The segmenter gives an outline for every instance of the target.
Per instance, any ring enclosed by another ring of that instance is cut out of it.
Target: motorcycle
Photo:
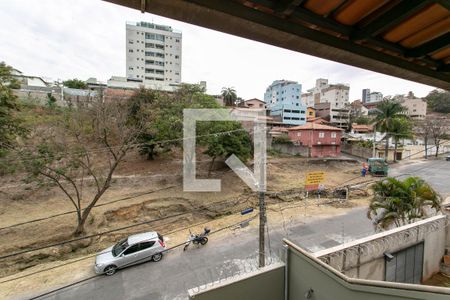
[[[187,251],[186,250],[191,243],[198,245],[198,244],[205,245],[208,241],[208,236],[211,230],[207,228],[204,228],[204,232],[200,234],[196,235],[195,235],[190,232],[190,234],[189,238],[185,244],[183,251]]]

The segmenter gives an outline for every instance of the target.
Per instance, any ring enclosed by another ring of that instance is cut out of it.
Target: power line
[[[87,236],[80,237],[65,241],[44,246],[26,250],[20,251],[6,255],[0,256],[0,260],[11,257],[48,248],[62,245],[78,241],[95,237],[126,229],[148,224],[159,221],[180,216],[192,213],[196,210],[206,209],[215,205],[234,201],[226,200],[228,201],[218,202],[213,203],[210,205],[202,205],[197,207],[192,210],[185,212],[175,214],[142,222],[114,229],[101,232],[96,234],[92,234]]]
[[[38,299],[47,296],[51,294],[87,281],[96,278],[102,275],[97,274],[89,277],[59,288],[52,290],[31,298],[29,299]],[[43,270],[38,271],[32,274],[22,276],[22,277],[10,279],[10,280],[0,282],[0,284],[12,281],[39,273],[54,269],[83,260],[90,258],[99,254],[95,254],[88,257],[83,258],[76,261],[71,262],[50,268]],[[239,222],[219,229],[210,233],[212,235],[222,231],[238,225],[243,222]],[[178,244],[167,249],[161,253],[168,252],[182,246],[186,243],[184,242],[179,244]],[[152,256],[148,256],[132,263],[134,264],[137,262],[143,261],[148,259]],[[245,222],[249,222],[257,217],[255,216],[242,221]],[[186,229],[182,229],[173,232],[181,231]],[[197,224],[189,227],[199,226]],[[212,221],[202,222],[205,223]]]
[[[200,138],[200,137],[217,136],[221,136],[219,135],[234,133],[234,132],[247,131],[243,128],[241,129],[232,130],[226,131],[221,131],[213,133],[201,135],[191,136],[179,138],[163,140],[154,142],[155,145],[160,144],[172,143],[178,141]],[[103,152],[107,152],[113,149],[120,148],[124,145],[115,145],[117,146],[106,147],[102,147],[89,150],[84,150],[69,152],[71,154],[96,153]],[[6,158],[2,158],[0,161],[5,161],[9,162],[18,161],[31,161],[35,159],[29,158],[22,158],[24,159],[16,158],[12,159]],[[148,145],[149,143],[141,142],[143,143],[136,143],[128,145],[126,146],[130,147],[135,147],[144,145]],[[56,153],[64,153],[62,150]]]
[[[98,253],[92,254],[79,259],[78,259],[65,263],[55,266],[40,270],[30,273],[17,277],[2,281],[0,281],[0,284],[9,282],[13,281],[27,277],[40,273],[59,268],[68,265],[81,261],[85,260],[106,252],[100,252]],[[169,235],[175,233],[197,226],[211,222],[213,221],[209,220],[208,221],[198,222],[198,223],[175,230],[165,233],[162,234],[164,235]],[[154,231],[158,231],[160,230],[156,230]],[[166,225],[161,225],[164,226]]]
[[[155,190],[141,193],[137,195],[121,198],[111,201],[98,204],[92,207],[94,208],[103,206],[122,201],[128,200],[150,194],[165,190],[176,187],[181,186],[181,184],[179,185],[175,185]],[[28,224],[46,220],[57,217],[74,213],[78,212],[75,210],[72,211],[69,211],[53,215],[47,217],[41,218],[36,219],[25,222],[17,223],[9,226],[3,227],[0,228],[0,231],[11,228],[21,226]],[[84,208],[80,210],[83,211],[87,208]]]
[[[135,198],[145,195],[153,193],[172,188],[181,186],[183,184],[178,184],[151,191],[144,192],[133,196],[129,196],[127,197],[121,198],[107,202],[101,203],[94,206],[94,208],[97,207],[103,206],[118,202]],[[42,221],[61,216],[78,212],[75,210],[71,211],[65,212],[62,213],[53,215],[43,218],[36,219],[25,222],[19,223],[14,224],[9,226],[3,227],[0,228],[0,232],[2,230],[20,226],[25,225],[31,223]],[[232,171],[230,170],[226,170],[219,173],[226,173]],[[81,211],[85,211],[84,207]]]

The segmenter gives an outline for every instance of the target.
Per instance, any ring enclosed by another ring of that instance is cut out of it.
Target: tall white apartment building
[[[344,84],[329,84],[327,79],[320,78],[316,80],[316,85],[312,88],[307,91],[307,93],[303,93],[301,97],[303,103],[310,107],[314,107],[315,104],[322,103],[330,103],[331,107],[336,108],[343,108],[349,105],[349,86]]]
[[[128,22],[126,24],[126,80],[129,81],[139,83],[144,86],[159,89],[168,90],[179,85],[181,81],[182,47],[182,33],[173,29],[169,26],[154,24],[155,23],[139,22],[136,23]]]
[[[372,103],[379,102],[383,100],[383,94],[380,92],[371,92],[370,89],[363,89],[362,92],[362,102],[365,103]]]
[[[344,84],[329,84],[328,79],[320,78],[316,80],[316,85],[301,95],[301,100],[308,107],[314,107],[316,110],[316,115],[328,120],[331,124],[341,128],[347,128],[350,110],[349,107],[349,86]]]

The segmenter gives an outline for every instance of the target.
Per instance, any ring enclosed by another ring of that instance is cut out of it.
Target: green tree
[[[4,62],[0,62],[0,158],[4,157],[14,146],[17,137],[26,135],[27,131],[22,124],[21,119],[16,115],[20,110],[17,96],[13,94],[13,89],[19,88],[20,86],[19,82],[11,75],[12,67],[8,66]],[[4,173],[7,169],[8,166],[0,162],[0,173]]]
[[[73,79],[67,80],[63,82],[63,85],[69,88],[78,89],[86,89],[88,88],[87,84],[83,81],[75,78],[76,79]]]
[[[401,104],[401,103],[395,100],[385,99],[378,106],[375,115],[374,123],[377,128],[382,132],[386,133],[385,138],[385,160],[387,161],[389,146],[389,140],[390,136],[389,132],[392,125],[393,120],[399,117],[405,117],[402,113],[406,110]]]
[[[440,90],[441,89],[436,89],[432,91],[424,98],[426,100],[428,105],[433,111],[443,113],[450,113],[450,91]]]
[[[222,96],[224,101],[225,106],[234,106],[235,102],[237,99],[237,95],[236,90],[232,87],[227,87],[229,88],[223,87],[221,93]]]
[[[55,97],[50,93],[47,93],[47,103],[46,103],[48,107],[53,108],[55,107],[57,101]]]
[[[392,119],[389,130],[394,139],[394,163],[396,160],[396,155],[398,147],[398,144],[401,139],[410,138],[414,137],[413,136],[412,131],[412,124],[408,119],[400,117]]]
[[[434,191],[432,187],[423,180],[417,177],[410,177],[403,180],[399,180],[394,178],[387,178],[374,184],[373,188],[374,192],[374,196],[370,203],[367,215],[369,219],[373,220],[375,226],[380,229],[388,229],[393,225],[398,227],[407,224],[412,223],[417,220],[428,216],[429,212],[438,212],[440,209],[441,199],[439,195]]]
[[[61,118],[55,119],[53,125],[43,130],[36,130],[33,134],[33,140],[28,141],[21,153],[24,168],[29,172],[29,179],[44,185],[56,185],[64,194],[67,200],[76,208],[77,224],[74,234],[79,235],[85,232],[85,223],[93,208],[112,184],[112,176],[129,151],[134,148],[138,137],[141,133],[146,120],[136,118],[132,123],[129,116],[130,104],[127,100],[105,103],[99,98],[88,107],[80,106],[64,111],[65,115]],[[94,190],[92,194],[83,191],[89,186],[93,186]]]
[[[188,108],[218,108],[220,107],[212,96],[206,95],[204,89],[200,85],[183,84],[174,94],[170,94],[152,91],[144,89],[138,90],[131,98],[132,103],[134,103],[131,115],[138,114],[146,115],[149,121],[146,125],[145,130],[139,138],[139,151],[141,155],[146,155],[148,159],[154,159],[157,154],[161,151],[168,151],[172,146],[181,147],[181,141],[183,130],[183,109]]]
[[[214,166],[216,159],[220,157],[226,159],[233,154],[237,156],[244,163],[251,157],[252,153],[251,139],[249,135],[242,127],[240,123],[228,121],[218,121],[214,122],[198,122],[203,124],[199,126],[198,132],[201,137],[198,140],[200,145],[206,146],[204,153],[211,157],[211,162],[208,174],[209,176]]]
[[[372,121],[372,119],[367,116],[359,116],[352,120],[352,121],[357,124],[364,125],[369,125]]]

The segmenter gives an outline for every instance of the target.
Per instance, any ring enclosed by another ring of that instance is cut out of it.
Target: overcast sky
[[[98,0],[0,0],[0,61],[4,61],[28,75],[33,75],[59,79],[79,78],[85,80],[91,76],[106,82],[112,75],[125,76],[125,21],[145,21],[168,25],[183,32],[183,41],[182,82],[197,83],[202,80],[207,81],[208,93],[219,94],[222,87],[235,87],[239,96],[247,99],[256,97],[262,99],[265,89],[273,80],[282,79],[295,80],[302,84],[303,91],[313,87],[316,78],[328,78],[331,83],[350,83],[350,101],[361,99],[361,89],[366,88],[381,92],[385,95],[404,94],[411,90],[418,96],[424,96],[433,88],[428,86],[341,64],[210,30],[147,13],[143,15],[138,11]]]

